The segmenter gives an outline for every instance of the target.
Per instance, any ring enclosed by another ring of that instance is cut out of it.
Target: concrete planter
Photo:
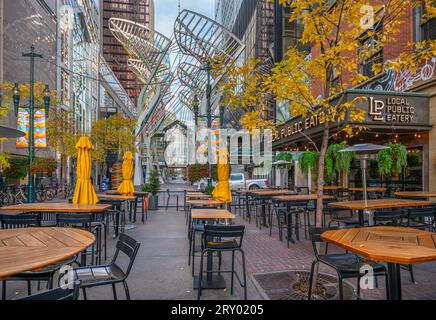
[[[149,210],[154,211],[158,210],[158,195],[149,195]]]

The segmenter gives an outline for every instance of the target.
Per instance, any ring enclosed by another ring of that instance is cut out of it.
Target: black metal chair
[[[56,218],[57,220],[57,226],[62,227],[78,228],[95,234],[97,240],[95,244],[91,247],[91,264],[96,264],[99,259],[101,262],[101,229],[102,229],[100,225],[96,225],[94,215],[91,213],[72,213],[70,214],[58,214]],[[80,266],[87,266],[86,257],[88,254],[88,250],[81,253],[81,259]],[[95,259],[96,251],[98,260]]]
[[[435,223],[436,207],[430,206],[431,207],[415,208],[409,208],[407,215],[407,227],[413,228],[421,230],[428,230],[436,233]]]
[[[40,282],[47,282],[47,288],[50,289],[53,287],[53,279],[55,274],[62,266],[71,264],[77,259],[75,257],[47,267],[42,270],[35,272],[25,272],[2,281],[2,300],[6,300],[7,281],[26,281],[28,293],[29,297],[32,293],[31,282],[38,281],[38,290],[40,286]],[[10,229],[37,227],[41,226],[41,214],[24,214],[16,216],[8,215],[1,215],[0,218],[1,226],[3,230]]]
[[[125,234],[120,234],[119,240],[116,245],[116,251],[111,263],[107,265],[88,267],[74,268],[75,278],[81,282],[80,287],[83,291],[84,299],[87,300],[86,289],[101,286],[111,285],[113,291],[114,299],[117,300],[116,284],[121,283],[123,284],[125,291],[127,300],[130,300],[130,295],[127,283],[127,279],[131,271],[141,244]],[[116,263],[121,252],[123,253],[130,259],[127,267],[125,270]]]
[[[339,299],[343,301],[343,279],[357,278],[357,293],[360,297],[360,278],[366,274],[362,274],[361,269],[364,265],[370,265],[374,273],[374,277],[384,276],[387,284],[388,278],[388,274],[385,266],[374,261],[364,260],[358,256],[350,253],[338,254],[328,254],[327,252],[323,255],[319,254],[317,245],[324,242],[320,235],[329,230],[336,230],[340,228],[311,228],[309,232],[311,237],[314,253],[316,258],[312,264],[308,292],[308,300],[312,300],[312,290],[315,266],[320,263],[324,264],[334,269],[338,273],[339,289]]]
[[[378,211],[374,212],[374,224],[376,225],[395,226],[399,226],[403,225],[403,220],[407,215],[404,211],[400,210],[390,210],[386,211]]]
[[[330,211],[331,216],[330,221],[327,227],[331,227],[332,224],[335,223],[339,226],[346,226],[350,227],[354,226],[358,226],[360,225],[359,218],[354,216],[352,210],[341,209],[331,208]],[[343,215],[346,211],[347,215]]]
[[[213,253],[217,253],[220,255],[225,252],[232,252],[232,263],[231,270],[227,271],[219,269],[218,271],[208,271],[209,273],[231,273],[231,296],[234,292],[234,278],[236,277],[240,285],[244,290],[244,299],[247,300],[247,286],[246,271],[245,254],[241,247],[245,230],[245,226],[233,226],[211,225],[206,225],[203,235],[202,245],[204,249],[201,255],[199,277],[198,300],[200,300],[202,293],[202,286],[204,270],[203,269],[205,254]],[[235,271],[235,253],[240,251],[241,255],[242,263],[243,281],[241,281],[240,277]]]
[[[78,299],[79,291],[80,281],[75,281],[72,288],[63,288],[61,287],[47,291],[38,293],[34,295],[32,295],[18,299],[16,300],[33,301],[61,301],[76,300]]]

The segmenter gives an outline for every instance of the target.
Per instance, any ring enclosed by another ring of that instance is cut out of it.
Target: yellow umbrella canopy
[[[231,190],[229,182],[230,172],[230,165],[227,151],[220,151],[219,157],[218,172],[218,182],[212,194],[213,197],[218,201],[224,203],[232,203],[232,197]]]
[[[93,186],[91,182],[91,152],[94,148],[91,142],[88,137],[81,137],[76,145],[76,149],[78,150],[77,169],[77,181],[73,201],[74,204],[97,204],[99,201]]]
[[[133,154],[130,152],[126,152],[123,158],[122,175],[123,173],[123,181],[119,187],[117,191],[119,194],[128,195],[133,195],[134,193],[134,187],[132,179],[133,179],[134,171],[134,167]]]

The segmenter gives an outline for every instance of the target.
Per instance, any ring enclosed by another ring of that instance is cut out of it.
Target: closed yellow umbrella
[[[123,177],[123,181],[117,190],[118,193],[120,194],[132,196],[135,192],[133,183],[132,178],[133,180],[134,171],[133,154],[130,152],[126,152],[126,153],[123,158],[122,173]]]
[[[218,168],[218,182],[212,194],[213,197],[218,201],[224,203],[232,203],[232,197],[230,185],[229,181],[230,173],[230,164],[228,160],[228,153],[225,151],[220,151],[219,161]]]
[[[91,182],[91,152],[94,148],[91,142],[88,137],[81,137],[79,141],[76,145],[76,149],[78,149],[77,170],[77,181],[73,201],[74,204],[97,204],[99,201],[95,192],[94,187]]]

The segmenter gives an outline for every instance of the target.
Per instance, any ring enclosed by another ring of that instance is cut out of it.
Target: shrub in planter
[[[158,193],[160,189],[161,186],[159,178],[160,175],[158,170],[155,169],[151,171],[151,172],[149,180],[149,183],[144,185],[143,187],[143,191],[149,193],[148,200],[149,211],[150,210],[157,210],[158,208]]]

